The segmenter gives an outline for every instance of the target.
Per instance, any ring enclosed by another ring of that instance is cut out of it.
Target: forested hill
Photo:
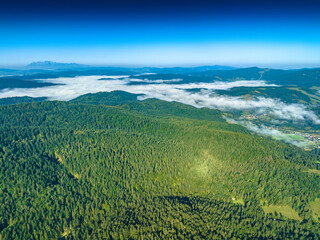
[[[153,99],[142,101],[135,101],[136,96],[122,92],[84,95],[71,102],[38,102],[0,106],[0,239],[233,239],[320,239],[320,180],[319,151],[304,151],[299,148],[252,134],[242,127],[225,122],[219,111],[192,107]]]
[[[169,102],[156,99],[147,99],[140,102],[137,98],[141,95],[128,93],[123,91],[115,91],[111,92],[102,92],[94,94],[89,94],[83,95],[75,99],[70,102],[86,104],[100,105],[118,106],[119,108],[128,110],[132,113],[136,113],[148,116],[160,117],[165,118],[182,117],[201,120],[205,120],[217,122],[226,122],[222,117],[222,111],[205,108],[196,108],[189,105],[182,104],[177,102]],[[238,127],[239,129],[243,129]]]
[[[57,85],[52,83],[41,82],[30,80],[25,80],[20,78],[12,77],[0,77],[0,90],[4,89],[21,88],[38,88],[43,87]]]
[[[217,80],[224,80],[247,79],[255,79],[265,80],[281,85],[295,85],[305,87],[320,86],[320,68],[293,70],[270,69],[253,67],[251,68],[243,68],[226,71],[222,70],[215,70],[207,71],[193,74],[191,74],[195,76],[210,77],[216,77]]]
[[[21,103],[38,102],[45,101],[48,99],[44,97],[35,98],[31,97],[11,97],[9,98],[0,98],[0,106],[7,105],[12,105]]]

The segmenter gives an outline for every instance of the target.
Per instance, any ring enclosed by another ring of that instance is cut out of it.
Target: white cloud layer
[[[130,78],[129,81],[132,82],[148,83],[164,83],[179,82],[183,80],[184,79],[158,79],[154,80],[144,79],[138,79]]]
[[[240,97],[221,95],[214,94],[214,90],[225,90],[237,87],[249,87],[276,86],[259,80],[255,81],[247,81],[245,80],[230,82],[195,83],[183,84],[165,84],[164,80],[160,79],[157,84],[142,84],[127,85],[132,81],[136,81],[136,79],[129,79],[128,76],[77,76],[79,77],[66,78],[44,79],[39,81],[55,83],[65,85],[60,85],[37,88],[28,88],[6,89],[0,92],[0,98],[21,96],[40,97],[47,97],[51,100],[70,100],[84,94],[105,91],[121,90],[137,94],[145,94],[138,98],[141,100],[151,98],[157,98],[162,100],[179,102],[197,107],[204,107],[226,111],[235,110],[249,110],[254,111],[259,114],[268,113],[273,115],[279,119],[284,119],[294,121],[311,121],[315,124],[320,124],[319,118],[302,104],[287,104],[276,99],[259,97],[248,100]],[[203,89],[194,93],[187,91],[192,89]],[[153,83],[158,80],[152,80]]]

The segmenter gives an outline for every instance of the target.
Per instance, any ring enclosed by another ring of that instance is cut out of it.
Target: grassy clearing
[[[243,199],[239,198],[240,199],[232,198],[233,203],[236,204],[244,205],[244,203]]]
[[[283,136],[277,136],[273,137],[274,139],[279,140],[288,140],[303,141],[305,140],[304,137],[298,135],[292,134],[285,134],[285,136],[281,137]]]
[[[314,102],[318,103],[320,102],[320,98],[319,96],[308,93],[305,91],[299,88],[294,87],[292,88],[287,88],[293,90],[298,91],[310,97]]]
[[[320,222],[320,199],[318,198],[317,197],[315,201],[310,203],[310,210],[312,211],[312,215],[315,220],[319,222]]]
[[[60,156],[56,153],[55,152],[55,157],[56,157],[59,163],[63,163],[63,161]]]
[[[312,173],[320,175],[320,170],[314,169],[310,169],[307,171],[305,172]]]
[[[61,238],[64,238],[71,233],[71,230],[72,229],[68,228],[61,234]]]
[[[295,140],[299,140],[304,141],[305,140],[304,137],[297,135],[291,134],[287,134],[289,135],[291,139]]]
[[[286,205],[280,206],[282,205],[276,206],[278,205],[270,205],[268,206],[262,206],[263,209],[265,213],[273,213],[274,215],[275,211],[278,215],[279,214],[281,213],[284,217],[295,220],[301,221],[302,219],[295,210],[290,207]]]
[[[316,86],[314,86],[309,89],[313,89],[320,90],[320,87]]]

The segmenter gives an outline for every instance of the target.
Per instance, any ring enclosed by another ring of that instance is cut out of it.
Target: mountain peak
[[[51,61],[35,61],[37,62],[33,62],[26,66],[35,66],[42,65],[40,66],[47,65],[54,65],[58,63]]]
[[[61,63],[50,61],[36,61],[38,62],[33,62],[26,66],[25,68],[30,69],[46,69],[50,70],[59,69],[79,68],[88,67],[85,65],[74,63]]]

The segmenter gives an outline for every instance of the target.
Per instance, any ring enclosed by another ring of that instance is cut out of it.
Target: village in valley
[[[294,139],[298,141],[303,141],[308,142],[308,146],[307,150],[310,150],[310,148],[314,149],[315,148],[319,148],[320,150],[320,130],[315,129],[311,127],[307,127],[303,128],[297,126],[299,125],[295,124],[289,124],[288,126],[288,122],[284,120],[284,121],[275,120],[269,115],[265,113],[261,115],[250,113],[242,113],[241,117],[240,118],[248,121],[254,123],[262,123],[267,129],[272,130],[276,130],[288,136],[292,139]]]

